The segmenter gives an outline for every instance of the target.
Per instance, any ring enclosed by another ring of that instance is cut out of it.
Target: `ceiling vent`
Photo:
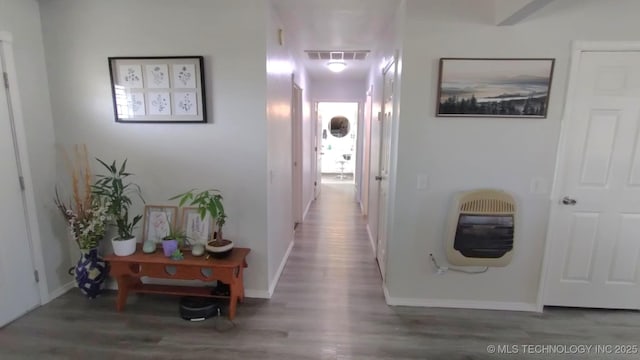
[[[359,60],[365,60],[370,52],[369,50],[345,51],[333,51],[311,50],[304,50],[310,60],[336,61]]]

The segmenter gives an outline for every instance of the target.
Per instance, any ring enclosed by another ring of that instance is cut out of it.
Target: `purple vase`
[[[163,240],[162,243],[163,250],[164,254],[166,257],[170,257],[174,251],[178,249],[178,244],[177,240]]]

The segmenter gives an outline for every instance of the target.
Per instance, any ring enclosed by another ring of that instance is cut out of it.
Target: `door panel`
[[[34,269],[29,240],[24,202],[20,185],[14,133],[8,105],[8,98],[4,83],[0,80],[0,166],[2,170],[0,174],[0,200],[0,235],[0,281],[0,327],[22,315],[39,304],[39,294],[33,273]],[[0,72],[4,70],[1,56],[0,58]]]
[[[396,71],[396,65],[394,61],[385,70],[383,77],[383,91],[382,114],[382,119],[380,132],[381,136],[380,146],[379,187],[378,216],[378,225],[377,258],[383,279],[385,278],[386,266],[388,211],[387,213],[388,201],[390,165],[391,135],[392,123],[394,119],[393,109],[394,91],[394,86]]]
[[[314,105],[314,111],[316,124],[315,143],[316,163],[315,168],[316,174],[316,178],[314,184],[314,195],[316,200],[320,196],[322,179],[322,120],[319,115],[318,110],[318,105],[317,101]]]
[[[640,133],[640,52],[586,52],[581,54],[573,112],[570,116],[565,130],[568,137],[557,183],[560,195],[552,209],[549,240],[552,251],[545,291],[545,305],[640,309],[640,192],[638,168]],[[575,203],[561,201],[565,196],[574,199]]]

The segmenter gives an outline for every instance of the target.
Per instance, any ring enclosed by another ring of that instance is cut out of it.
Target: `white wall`
[[[292,126],[291,117],[292,91],[292,76],[295,64],[288,48],[279,43],[278,31],[283,28],[281,20],[273,8],[269,5],[267,17],[266,37],[267,81],[267,130],[268,138],[267,145],[268,183],[267,187],[268,245],[269,262],[268,273],[270,294],[277,283],[279,273],[289,247],[293,241],[292,176]]]
[[[640,3],[633,0],[616,1],[615,7],[609,2],[558,0],[515,27],[497,27],[493,25],[494,15],[490,1],[465,0],[439,1],[409,0],[405,30],[401,117],[399,136],[395,218],[389,242],[389,255],[387,279],[388,290],[395,303],[482,306],[493,303],[501,307],[532,309],[537,297],[549,209],[549,192],[553,176],[556,151],[567,81],[571,40],[640,40],[640,24],[637,20]],[[556,57],[556,64],[547,119],[435,118],[435,111],[439,57]],[[485,274],[472,276],[450,272],[444,275],[436,275],[428,257],[430,251],[443,262],[443,238],[446,215],[455,192],[480,187],[500,188],[513,193],[519,202],[520,212],[519,231],[512,263],[507,268],[492,268]],[[425,191],[416,190],[417,174],[428,174],[429,188]],[[546,185],[541,193],[532,193],[529,188],[533,179],[540,179]]]
[[[53,193],[56,179],[54,133],[46,71],[39,7],[35,0],[0,0],[0,31],[9,31],[13,36],[13,46],[20,97],[22,101],[22,110],[27,138],[27,145],[37,210],[36,216],[38,221],[45,266],[45,271],[49,293],[54,292],[73,279],[67,273],[70,264],[78,258],[71,259],[68,249],[69,245],[65,236],[64,224],[53,203]]]
[[[234,1],[230,0],[141,0],[133,2],[126,0],[58,0],[42,2],[41,9],[54,121],[58,144],[87,143],[92,154],[109,161],[129,159],[128,167],[135,175],[135,181],[141,185],[147,204],[172,204],[167,199],[171,196],[191,188],[217,188],[222,191],[228,219],[224,234],[239,246],[251,247],[244,281],[248,296],[263,295],[268,292],[267,207],[267,143],[265,53],[266,3],[261,0]],[[107,56],[158,56],[204,55],[209,124],[122,124],[114,123]],[[142,211],[141,203],[134,210]],[[36,135],[40,129],[32,128]]]
[[[311,88],[311,97],[312,101],[355,102],[364,102],[366,95],[366,83],[365,79],[350,79],[328,78],[324,79],[310,78]]]
[[[379,197],[380,183],[374,179],[380,172],[380,159],[381,129],[379,115],[382,110],[383,90],[383,70],[397,54],[399,64],[402,64],[402,35],[401,26],[403,26],[405,6],[404,2],[400,2],[394,16],[394,20],[390,23],[381,40],[378,48],[371,54],[374,58],[374,65],[371,69],[367,80],[366,89],[372,89],[371,106],[371,123],[368,124],[370,133],[370,149],[368,182],[368,194],[367,227],[374,250],[376,250],[378,234]],[[400,103],[400,81],[396,81],[396,90],[395,104]],[[394,196],[390,182],[390,199]],[[400,75],[402,66],[398,66]],[[389,216],[394,215],[388,211]],[[392,158],[392,164],[396,161]],[[396,113],[396,124],[398,115]]]

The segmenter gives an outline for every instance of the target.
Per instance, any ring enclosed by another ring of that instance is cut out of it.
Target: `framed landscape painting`
[[[465,58],[440,58],[437,107],[436,116],[449,117],[504,117],[527,118],[546,118],[555,59],[551,59]]]

